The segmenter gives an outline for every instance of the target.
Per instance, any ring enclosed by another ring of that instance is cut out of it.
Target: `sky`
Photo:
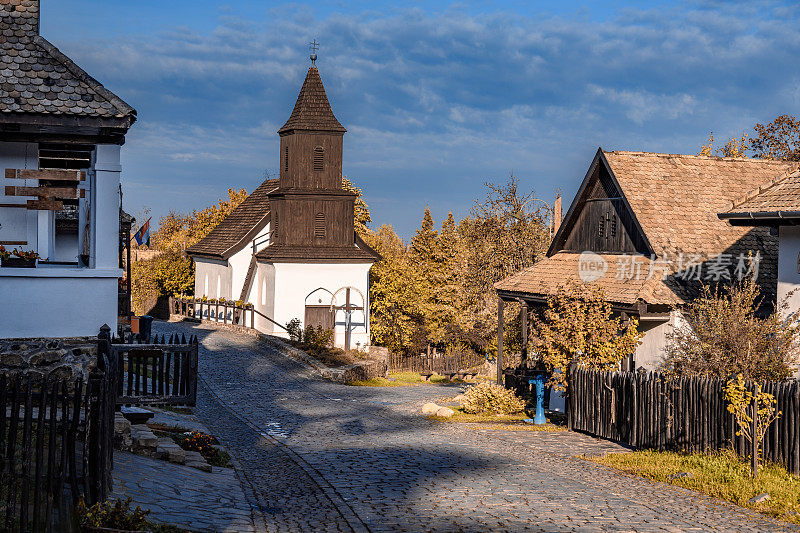
[[[427,205],[438,223],[451,211],[458,219],[467,215],[474,201],[485,196],[485,182],[503,182],[513,173],[524,187],[550,203],[559,192],[568,206],[598,148],[696,154],[712,130],[719,141],[783,114],[800,115],[800,7],[795,2],[727,1],[676,2],[571,1],[425,2],[344,1],[292,2],[181,0],[42,0],[41,34],[139,112],[123,149],[124,209],[137,216],[150,207],[154,222],[171,210],[186,212],[213,204],[231,187],[252,190],[267,176],[278,176],[278,129],[289,117],[309,64],[307,42],[321,42],[317,64],[336,116],[346,128],[343,173],[362,188],[376,227],[390,223],[403,238],[411,238]]]

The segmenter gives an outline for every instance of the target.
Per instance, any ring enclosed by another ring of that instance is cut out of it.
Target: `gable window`
[[[609,231],[610,233],[610,237],[615,238],[617,235],[617,219],[616,214],[612,213],[609,215],[610,219],[609,218],[610,226]]]
[[[288,173],[289,167],[289,149],[287,145],[285,148],[284,146],[284,171]]]
[[[324,239],[326,235],[325,214],[320,212],[315,215],[314,230],[314,235],[316,239]]]
[[[316,172],[322,172],[324,169],[324,149],[318,146],[314,148],[313,153],[313,170]]]
[[[601,215],[599,220],[598,227],[598,236],[602,238],[605,237],[606,224],[606,220],[604,215]]]

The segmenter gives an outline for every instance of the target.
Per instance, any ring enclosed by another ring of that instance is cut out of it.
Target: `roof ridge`
[[[604,154],[637,155],[643,155],[661,157],[677,157],[699,159],[705,160],[728,161],[733,161],[763,164],[786,164],[786,161],[759,158],[739,157],[707,156],[708,155],[690,154],[664,153],[643,151],[617,150],[608,150],[602,149]]]
[[[91,76],[55,46],[40,35],[33,37],[32,42],[40,48],[54,60],[62,65],[74,76],[88,85],[96,93],[117,109],[121,116],[125,116],[129,115],[133,116],[135,121],[137,114],[135,109],[105,87],[97,80]]]
[[[735,199],[731,202],[731,206],[729,210],[735,209],[741,205],[769,189],[791,178],[800,176],[800,169],[795,169],[795,170],[787,172],[783,175],[762,184],[755,188],[748,191],[743,195]]]

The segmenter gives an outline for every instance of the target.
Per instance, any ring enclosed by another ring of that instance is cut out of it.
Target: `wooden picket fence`
[[[458,372],[471,369],[483,365],[486,359],[485,356],[474,353],[458,353],[450,355],[422,356],[408,356],[400,354],[389,353],[387,362],[391,371],[432,372],[436,372],[441,374]]]
[[[106,373],[98,369],[92,372],[86,381],[79,379],[48,379],[40,377],[0,375],[0,531],[73,531],[72,516],[74,507],[81,498],[89,504],[105,500],[111,489],[111,472],[113,457],[114,393]]]
[[[113,338],[108,346],[109,360],[113,362],[115,369],[115,387],[117,404],[150,405],[196,405],[198,378],[198,363],[199,341],[195,335],[186,340],[185,335],[165,337],[162,333],[145,340],[134,336],[123,339]]]
[[[730,448],[745,458],[751,452],[744,438],[736,435],[737,428],[734,415],[728,412],[724,396],[725,380],[708,378],[685,378],[669,379],[661,373],[601,372],[573,366],[569,373],[567,421],[570,429],[625,443],[634,447],[702,452]],[[766,460],[781,464],[794,474],[800,474],[800,382],[792,381],[783,383],[771,382],[762,383],[762,390],[774,395],[777,401],[777,410],[783,413],[768,429],[763,444],[763,455]]]

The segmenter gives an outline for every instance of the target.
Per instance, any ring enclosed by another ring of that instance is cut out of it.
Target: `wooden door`
[[[318,305],[316,306],[310,305],[305,306],[305,316],[304,327],[311,326],[315,327],[320,326],[324,329],[334,330],[334,314],[329,305]]]

